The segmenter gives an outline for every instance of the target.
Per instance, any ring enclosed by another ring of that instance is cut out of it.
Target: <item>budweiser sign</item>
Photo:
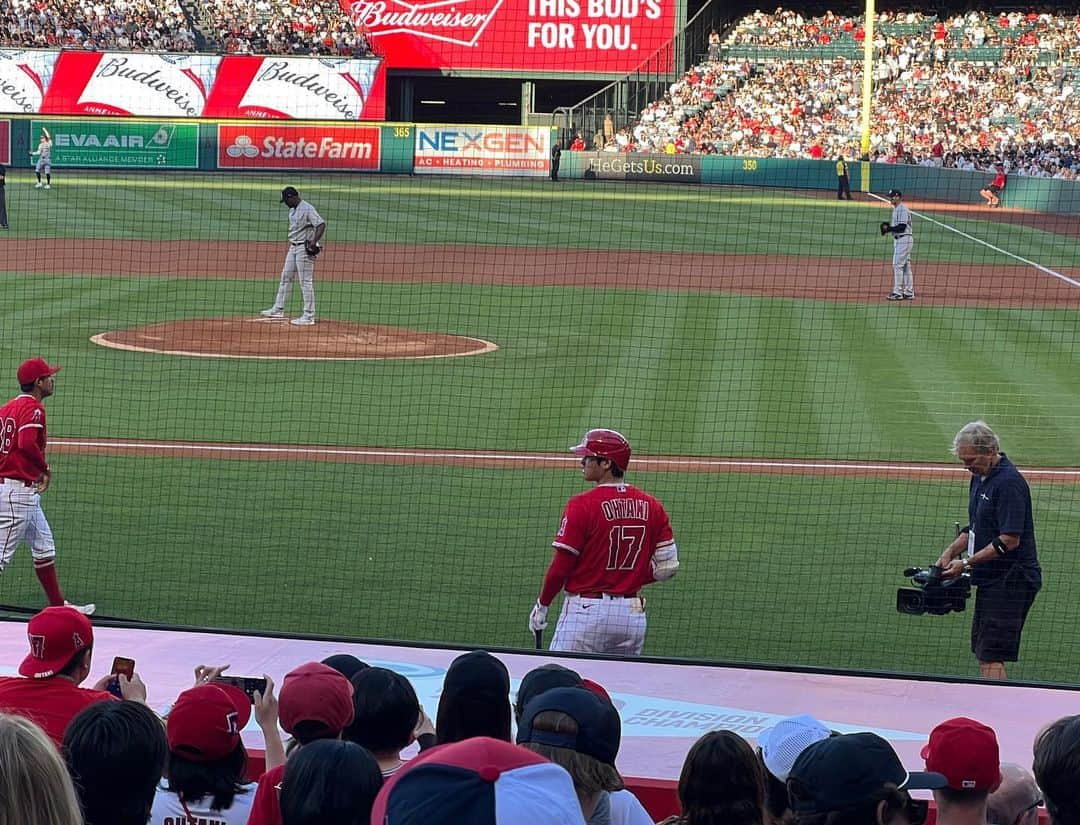
[[[9,113],[31,114],[39,111],[46,89],[51,80],[56,59],[56,53],[30,50],[0,50],[0,112]]]
[[[339,4],[368,35],[389,70],[495,70],[511,76],[529,76],[539,72],[573,77],[593,73],[626,73],[634,70],[645,58],[670,42],[675,33],[680,3],[671,0],[419,0],[338,0]],[[671,59],[655,63],[658,71],[674,71],[674,50]]]
[[[366,112],[375,85],[380,62],[376,59],[229,56],[223,60],[204,112],[205,117],[217,118],[236,117],[266,119],[358,120],[373,115]]]
[[[374,171],[379,170],[380,140],[380,128],[371,126],[291,125],[252,124],[242,125],[223,124],[218,126],[218,168],[330,170],[338,169]]]
[[[409,3],[402,0],[353,0],[350,7],[354,20],[365,27],[372,37],[394,34],[407,34],[467,46],[474,46],[502,4],[504,0],[467,0],[462,4],[454,0],[428,3]]]

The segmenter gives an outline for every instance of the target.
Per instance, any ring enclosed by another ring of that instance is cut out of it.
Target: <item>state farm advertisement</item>
[[[218,126],[218,167],[222,169],[356,170],[375,171],[379,169],[381,130],[374,126],[339,126],[321,125],[253,124],[243,125],[223,124]]]
[[[549,174],[551,129],[543,127],[520,127],[446,126],[442,127],[418,127],[415,132],[414,169],[415,173],[472,174],[478,169],[492,175],[517,176],[541,176]]]
[[[404,0],[337,0],[359,25],[364,27],[375,50],[384,56],[388,69],[492,69],[518,74],[543,71],[571,74],[631,72],[675,36],[677,0],[433,0],[429,2],[408,2]],[[656,66],[655,70],[674,71],[673,55],[668,67]]]
[[[39,111],[48,114],[137,115],[159,117],[199,117],[202,113],[221,58],[215,55],[197,55],[64,51],[59,56],[53,77]]]
[[[385,95],[377,93],[382,84],[379,59],[230,56],[223,59],[203,113],[207,118],[239,118],[329,120],[380,120],[385,113]]]
[[[13,114],[33,114],[39,111],[47,89],[51,81],[58,53],[53,51],[0,49],[0,113]]]

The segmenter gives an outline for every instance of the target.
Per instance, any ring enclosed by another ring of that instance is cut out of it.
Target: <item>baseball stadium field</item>
[[[1029,619],[1016,678],[1074,683],[1080,601],[1080,361],[1080,222],[1011,210],[905,198],[915,213],[915,300],[889,303],[891,243],[877,231],[887,203],[865,194],[848,204],[818,192],[523,179],[114,173],[58,170],[51,191],[34,190],[30,172],[8,173],[9,232],[0,240],[0,273],[6,298],[0,326],[0,370],[14,396],[16,364],[35,354],[63,366],[47,405],[53,482],[43,502],[58,542],[58,570],[71,599],[96,602],[103,616],[216,627],[484,645],[531,647],[527,624],[565,498],[584,488],[571,446],[593,425],[620,429],[635,449],[628,478],[662,499],[671,517],[683,563],[676,580],[649,588],[647,655],[970,675],[969,615],[902,617],[893,606],[903,567],[933,562],[965,516],[968,473],[948,454],[953,434],[968,420],[986,418],[1031,483],[1045,586]],[[272,303],[285,247],[284,184],[294,184],[329,223],[316,271],[319,323],[306,329],[259,316]],[[34,608],[42,599],[25,547],[0,581],[0,604]],[[437,357],[452,336],[472,355]]]

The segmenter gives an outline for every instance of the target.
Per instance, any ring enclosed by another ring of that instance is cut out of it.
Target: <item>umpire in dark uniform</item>
[[[1006,679],[1005,662],[1017,661],[1021,636],[1026,617],[1042,584],[1041,569],[1037,555],[1030,489],[1025,479],[1000,448],[998,438],[984,421],[975,421],[964,426],[954,438],[953,451],[972,475],[969,489],[968,524],[959,535],[943,552],[938,562],[946,579],[969,572],[977,589],[971,636],[971,648],[979,663],[983,678]]]
[[[5,186],[6,180],[5,167],[0,164],[0,229],[5,230],[9,228],[8,218],[6,206],[6,190]]]
[[[560,144],[557,140],[552,143],[550,158],[550,170],[549,168],[550,179],[557,182],[561,160],[562,149]]]

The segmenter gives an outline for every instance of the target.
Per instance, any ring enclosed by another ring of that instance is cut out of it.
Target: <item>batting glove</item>
[[[530,631],[535,632],[545,630],[548,625],[547,621],[548,607],[541,605],[538,600],[530,615],[529,622]]]

